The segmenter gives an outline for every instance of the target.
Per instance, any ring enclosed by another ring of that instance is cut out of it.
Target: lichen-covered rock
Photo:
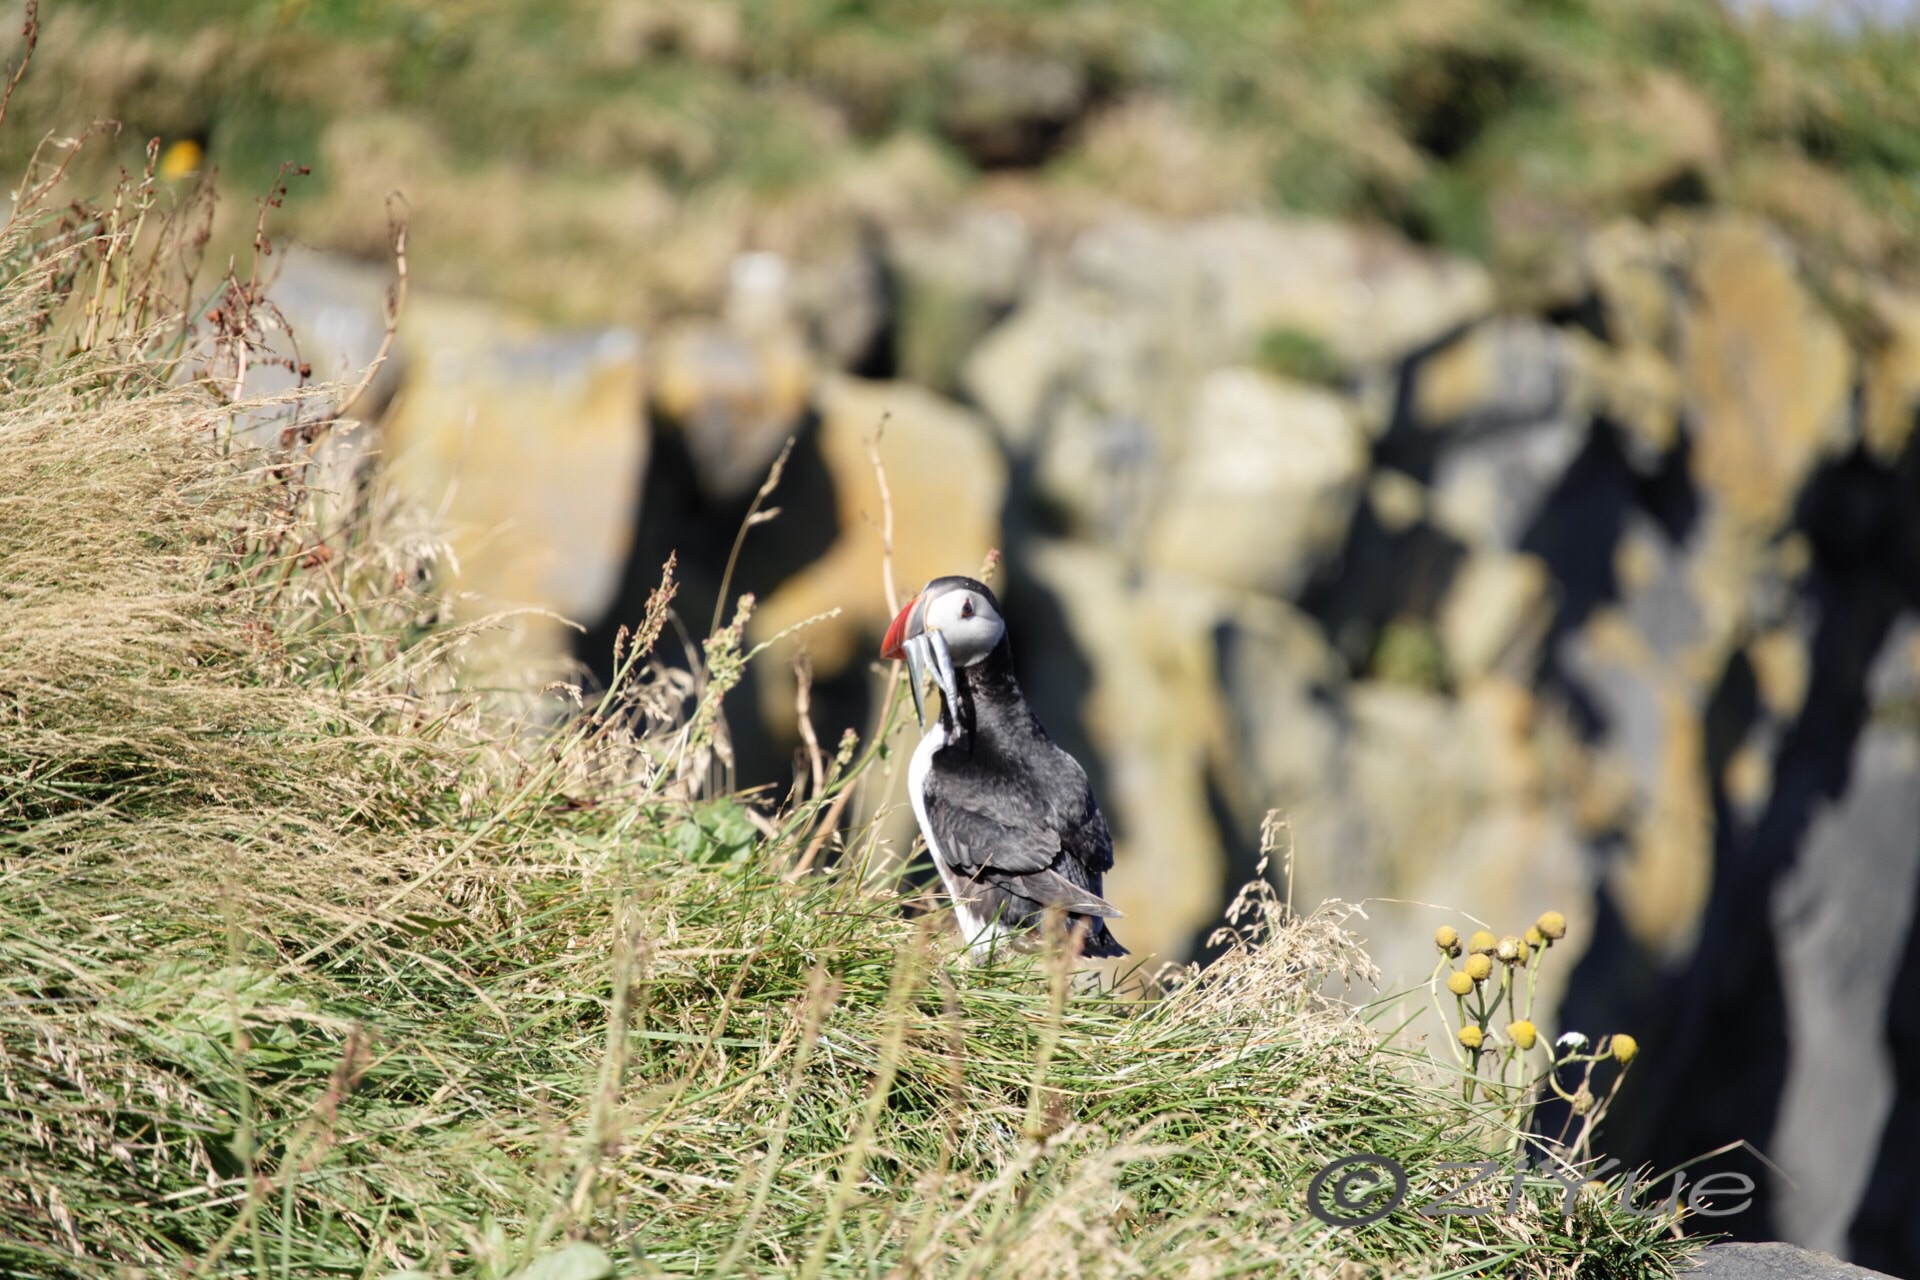
[[[533,606],[582,622],[596,621],[612,597],[627,554],[650,438],[644,403],[642,345],[636,334],[617,329],[563,335],[541,334],[526,322],[482,306],[415,298],[409,305],[401,335],[408,355],[407,375],[385,426],[384,446],[397,480],[425,509],[442,513],[458,558],[458,587],[479,597],[479,608]],[[557,624],[529,616],[524,623],[538,650],[557,651],[563,639]]]
[[[1609,338],[1617,346],[1666,351],[1673,344],[1684,300],[1678,289],[1680,247],[1674,234],[1635,220],[1621,219],[1591,233],[1584,241],[1582,258],[1588,282],[1599,298]]]
[[[806,345],[793,330],[776,328],[751,337],[730,326],[708,323],[683,323],[667,330],[656,344],[650,368],[651,397],[656,418],[683,435],[701,488],[710,499],[727,499],[751,492],[764,480],[768,469],[788,438],[797,431],[811,402],[816,369]]]
[[[751,633],[761,640],[817,614],[838,610],[839,616],[809,628],[803,637],[818,673],[835,673],[862,655],[891,620],[881,582],[883,506],[868,447],[878,437],[893,513],[893,573],[903,601],[934,576],[977,571],[988,551],[998,546],[1006,470],[985,423],[975,414],[931,392],[913,385],[830,375],[819,385],[819,449],[834,483],[839,535],[827,552],[760,604]]]
[[[1457,572],[1439,611],[1438,628],[1450,675],[1456,680],[1472,680],[1499,666],[1520,673],[1531,673],[1536,652],[1552,621],[1552,600],[1549,577],[1544,566],[1536,556],[1488,549],[1469,557]]]
[[[1878,331],[1865,359],[1861,426],[1864,443],[1872,455],[1887,466],[1896,462],[1907,447],[1920,412],[1920,296],[1877,283],[1869,288],[1869,305]]]
[[[1101,800],[1115,839],[1116,868],[1107,880],[1108,896],[1125,914],[1114,929],[1137,958],[1183,959],[1199,933],[1215,919],[1227,872],[1222,836],[1209,808],[1208,772],[1223,737],[1224,707],[1210,640],[1216,609],[1210,592],[1166,574],[1136,580],[1115,554],[1055,540],[1033,547],[1028,562],[1037,580],[1058,603],[1069,634],[1051,642],[1071,641],[1091,670],[1084,706],[1077,710],[1098,757],[1093,766],[1105,783]],[[1152,626],[1115,626],[1114,619],[1153,619]],[[1032,636],[1025,643],[1048,643],[1047,638]]]
[[[1769,228],[1747,219],[1725,216],[1698,221],[1687,230],[1692,304],[1683,323],[1683,363],[1691,437],[1690,472],[1695,484],[1729,519],[1745,530],[1772,531],[1786,516],[1814,466],[1848,447],[1858,436],[1849,410],[1855,365],[1842,330],[1800,282],[1791,253]]]
[[[1361,488],[1368,457],[1366,441],[1344,402],[1330,393],[1245,369],[1225,369],[1206,376],[1197,390],[1182,455],[1168,475],[1146,539],[1146,558],[1155,566],[1226,586],[1290,597],[1324,559],[1339,544]]]
[[[1356,683],[1345,701],[1348,734],[1334,771],[1340,808],[1346,816],[1346,840],[1330,845],[1299,844],[1300,883],[1311,901],[1327,893],[1350,899],[1385,897],[1397,900],[1370,905],[1369,949],[1384,969],[1408,980],[1431,966],[1432,905],[1472,911],[1478,918],[1523,924],[1548,906],[1562,907],[1584,924],[1583,888],[1589,872],[1566,817],[1553,807],[1537,744],[1539,708],[1532,691],[1513,681],[1491,676],[1466,686],[1460,698],[1379,680]]]
[[[1313,619],[1287,603],[1252,593],[1225,593],[1215,630],[1218,670],[1233,734],[1232,768],[1227,771],[1228,799],[1235,804],[1244,830],[1255,831],[1264,812],[1278,807],[1294,818],[1296,835],[1302,832],[1301,810],[1332,797],[1342,728],[1337,711],[1345,696],[1346,670]]]

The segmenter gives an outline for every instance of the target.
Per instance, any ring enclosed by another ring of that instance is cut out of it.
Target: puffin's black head
[[[934,579],[898,613],[886,633],[881,652],[883,659],[908,659],[910,687],[918,716],[925,722],[920,692],[924,674],[932,674],[951,708],[957,695],[958,682],[953,671],[981,662],[1004,641],[1006,630],[996,597],[985,584],[966,576],[948,576]]]

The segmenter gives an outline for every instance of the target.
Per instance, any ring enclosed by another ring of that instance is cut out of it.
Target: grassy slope
[[[1065,971],[1041,958],[990,970],[960,964],[939,917],[904,912],[889,879],[863,877],[864,831],[832,872],[786,876],[834,793],[883,763],[874,751],[841,763],[822,793],[756,824],[734,798],[699,796],[720,696],[740,667],[737,626],[709,641],[706,686],[682,700],[637,662],[596,713],[538,731],[560,694],[468,663],[471,635],[439,624],[421,582],[433,550],[373,493],[363,522],[318,544],[295,469],[219,447],[227,412],[200,384],[170,389],[145,368],[23,346],[42,285],[28,272],[0,294],[6,377],[0,401],[0,1095],[0,1271],[22,1275],[381,1276],[413,1264],[434,1275],[506,1276],[570,1240],[605,1245],[622,1274],[1333,1274],[1349,1255],[1398,1272],[1623,1276],[1662,1273],[1682,1246],[1596,1202],[1562,1218],[1556,1185],[1536,1186],[1513,1215],[1431,1219],[1403,1211],[1359,1232],[1330,1231],[1303,1213],[1305,1182],[1327,1159],[1360,1149],[1392,1154],[1424,1179],[1503,1140],[1426,1066],[1385,1049],[1352,1011],[1315,995],[1323,976],[1363,965],[1328,918],[1289,921],[1256,896],[1228,957],[1150,1005],[1068,990]]]
[[[1880,268],[1912,271],[1920,221],[1919,33],[1730,19],[1709,0],[1397,0],[1367,5],[1121,0],[1098,5],[996,0],[943,4],[937,24],[915,0],[742,0],[565,0],[561,3],[312,0],[75,0],[54,8],[46,61],[23,89],[16,149],[46,129],[105,114],[128,124],[120,155],[129,161],[150,134],[204,133],[243,210],[283,160],[319,166],[290,211],[301,235],[373,253],[383,246],[380,198],[398,185],[416,202],[418,264],[427,283],[480,290],[571,315],[633,319],[678,287],[669,264],[652,270],[647,257],[694,258],[715,220],[763,226],[849,199],[849,171],[889,138],[931,138],[964,182],[971,136],[992,132],[1007,96],[979,84],[1059,82],[1069,126],[1043,171],[1058,182],[1195,207],[1265,205],[1387,221],[1418,237],[1485,256],[1519,282],[1566,256],[1573,235],[1598,219],[1704,199],[1756,209],[1795,228],[1813,250]],[[1104,128],[1101,111],[1123,103],[1165,108]]]

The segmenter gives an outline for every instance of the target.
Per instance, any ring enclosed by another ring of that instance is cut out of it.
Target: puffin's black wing
[[[1078,763],[1056,747],[1046,769],[1022,771],[964,768],[934,768],[928,778],[924,800],[927,821],[943,858],[958,875],[992,882],[1033,901],[1081,915],[1102,917],[1120,914],[1098,894],[1097,876],[1113,866],[1111,839]]]
[[[1084,808],[1082,818],[1063,836],[1063,848],[1089,871],[1103,873],[1112,869],[1114,862],[1112,840],[1105,820],[1094,802],[1090,788],[1085,787],[1083,782]]]

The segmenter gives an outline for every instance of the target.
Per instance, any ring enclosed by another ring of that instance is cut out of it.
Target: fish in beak
[[[958,680],[945,637],[939,630],[925,631],[921,597],[916,597],[904,606],[890,626],[883,641],[881,656],[885,659],[905,659],[908,665],[909,685],[918,722],[924,730],[927,722],[923,688],[930,675],[950,709],[956,704]]]

